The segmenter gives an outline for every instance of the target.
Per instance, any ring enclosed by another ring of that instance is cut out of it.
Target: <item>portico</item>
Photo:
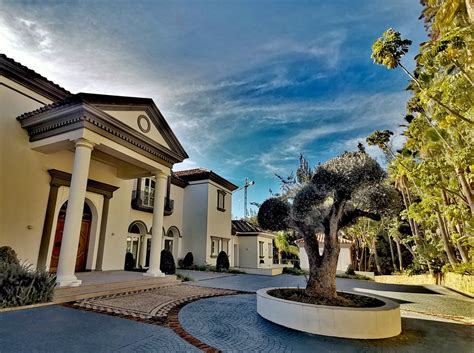
[[[89,270],[102,270],[106,250],[109,242],[113,242],[117,234],[107,230],[110,223],[109,211],[113,193],[124,185],[121,181],[131,180],[140,177],[154,177],[156,181],[154,192],[154,205],[149,270],[143,275],[153,277],[162,277],[160,262],[165,197],[167,188],[167,179],[174,163],[180,162],[188,156],[151,99],[83,94],[78,94],[18,117],[22,127],[28,131],[31,150],[49,155],[67,152],[72,163],[70,183],[65,191],[67,198],[67,206],[62,237],[58,237],[56,226],[59,212],[64,200],[54,200],[54,195],[50,195],[41,244],[38,264],[48,266],[54,243],[59,239],[60,243],[59,260],[57,266],[57,282],[59,287],[80,286],[82,281],[75,276],[76,260],[82,237],[83,210],[89,193],[96,194],[101,201],[97,202],[98,207],[95,223],[95,233],[89,236],[96,241],[86,244],[89,254],[96,257],[87,263],[96,265]],[[109,193],[102,193],[90,187],[91,181],[110,186]],[[100,171],[96,167],[99,163],[102,167]]]

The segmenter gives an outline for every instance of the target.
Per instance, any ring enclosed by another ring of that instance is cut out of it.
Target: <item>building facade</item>
[[[0,245],[12,246],[22,260],[57,273],[58,286],[80,286],[75,272],[94,270],[115,270],[124,268],[125,253],[132,252],[135,267],[147,268],[146,276],[162,276],[159,266],[161,249],[168,248],[177,260],[191,250],[197,264],[213,263],[220,249],[228,252],[233,263],[231,224],[232,191],[238,187],[211,171],[198,169],[172,173],[173,166],[189,157],[152,99],[81,93],[73,94],[10,58],[0,54],[0,139],[1,143],[0,196]]]

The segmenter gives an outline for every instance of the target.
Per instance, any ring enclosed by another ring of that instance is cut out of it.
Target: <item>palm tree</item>
[[[282,260],[282,253],[284,252],[290,254],[296,255],[297,256],[299,255],[299,251],[298,247],[294,245],[290,245],[287,238],[287,232],[283,231],[278,231],[274,240],[275,247],[278,251],[278,263],[281,264]]]

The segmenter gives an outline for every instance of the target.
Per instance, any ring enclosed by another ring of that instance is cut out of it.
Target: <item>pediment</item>
[[[108,114],[132,128],[139,133],[144,135],[167,148],[171,149],[171,147],[166,140],[163,135],[159,125],[155,124],[145,110],[102,110]]]
[[[84,128],[94,131],[107,138],[113,139],[122,144],[139,150],[146,155],[158,161],[162,161],[171,165],[183,161],[188,156],[165,120],[152,100],[147,98],[111,96],[79,93],[59,102],[54,103],[22,115],[17,118],[30,135],[30,141],[36,141],[62,133]]]

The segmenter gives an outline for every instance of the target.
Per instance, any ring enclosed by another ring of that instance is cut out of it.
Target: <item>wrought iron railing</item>
[[[154,197],[151,193],[140,190],[132,190],[132,208],[148,212],[153,212]],[[166,197],[164,199],[164,216],[168,216],[172,214],[174,210],[174,200]]]

